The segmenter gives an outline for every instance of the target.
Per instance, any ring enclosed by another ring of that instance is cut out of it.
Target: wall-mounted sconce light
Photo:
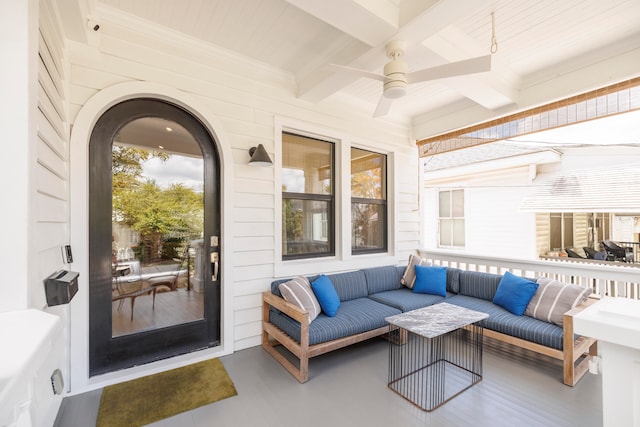
[[[256,147],[251,147],[249,151],[251,158],[249,161],[249,165],[254,166],[267,167],[273,165],[272,161],[269,156],[262,144],[260,144]]]

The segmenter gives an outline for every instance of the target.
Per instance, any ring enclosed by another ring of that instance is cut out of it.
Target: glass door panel
[[[204,319],[203,271],[196,259],[203,256],[203,226],[204,210],[203,199],[204,177],[202,152],[197,142],[189,132],[176,122],[154,117],[147,117],[134,120],[122,127],[115,136],[112,148],[112,337],[176,325]]]

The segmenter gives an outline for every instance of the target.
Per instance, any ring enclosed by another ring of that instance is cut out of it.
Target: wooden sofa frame
[[[387,326],[342,338],[313,345],[309,345],[309,320],[308,313],[268,291],[263,293],[262,346],[270,354],[290,373],[301,383],[308,381],[308,366],[310,358],[378,336],[387,334],[390,330]],[[596,300],[590,299],[588,301],[564,314],[564,321],[563,333],[564,338],[562,351],[484,328],[484,335],[497,340],[555,358],[563,361],[563,383],[573,387],[588,370],[589,356],[597,355],[597,343],[595,339],[581,336],[574,340],[573,317]],[[280,329],[269,322],[269,312],[271,306],[300,323],[301,331],[300,344]],[[299,360],[298,366],[289,360],[281,351],[276,348],[280,344]]]

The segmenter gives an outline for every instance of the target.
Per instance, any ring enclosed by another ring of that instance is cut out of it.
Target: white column
[[[574,329],[576,333],[598,339],[598,346],[602,370],[603,427],[640,427],[640,368],[640,301],[618,298],[605,298],[574,317]]]
[[[29,266],[30,232],[31,166],[31,155],[36,133],[35,122],[37,103],[38,19],[38,4],[36,0],[20,1],[0,0],[0,48],[3,65],[0,69],[0,92],[2,100],[0,104],[0,129],[2,129],[2,155],[0,159],[0,175],[3,218],[3,233],[0,248],[0,269],[4,272],[0,285],[0,312],[26,308],[29,303],[28,282],[35,265]]]

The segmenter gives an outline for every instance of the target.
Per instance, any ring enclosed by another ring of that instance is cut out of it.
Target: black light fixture
[[[254,166],[264,167],[268,167],[273,165],[273,163],[265,149],[263,145],[260,144],[256,147],[251,147],[249,151],[251,158],[249,161],[249,165]]]

